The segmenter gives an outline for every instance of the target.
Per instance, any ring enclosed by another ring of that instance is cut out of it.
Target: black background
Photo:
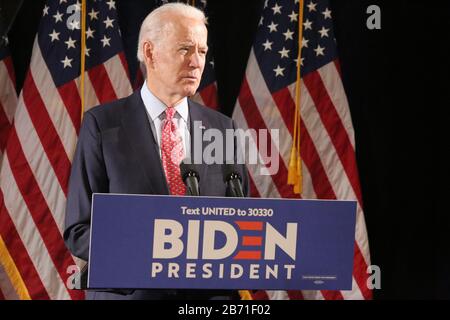
[[[440,103],[432,102],[432,96],[444,96],[445,90],[439,90],[438,74],[446,74],[449,69],[448,61],[438,56],[443,50],[444,37],[432,42],[428,26],[432,34],[440,28],[437,23],[443,22],[446,9],[440,7],[443,1],[431,1],[424,5],[422,1],[405,1],[332,0],[331,3],[344,83],[350,106],[356,137],[356,152],[362,188],[365,214],[370,243],[372,263],[381,267],[381,289],[373,291],[376,299],[415,299],[450,298],[449,261],[447,219],[437,220],[436,199],[442,195],[436,177],[443,178],[443,167],[439,168],[440,159],[437,159],[437,150],[443,151],[443,146],[433,133],[440,120]],[[210,33],[214,42],[216,68],[222,112],[231,115],[236,99],[263,4],[262,0],[231,1],[209,0]],[[44,0],[25,0],[10,30],[9,39],[16,72],[18,89],[20,90],[29,62],[33,42],[44,4]],[[136,64],[134,57],[140,23],[153,6],[153,0],[116,0],[127,58],[133,75]],[[366,26],[367,6],[377,4],[381,9],[381,30],[368,30]],[[427,57],[427,50],[432,52],[431,60]],[[432,9],[434,15],[431,19],[428,14]]]

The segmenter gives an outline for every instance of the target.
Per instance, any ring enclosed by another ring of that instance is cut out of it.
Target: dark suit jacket
[[[67,203],[64,237],[66,244],[73,255],[87,261],[89,254],[89,242],[91,198],[93,192],[136,194],[170,194],[162,167],[157,141],[152,133],[146,110],[139,91],[137,91],[129,97],[104,105],[93,108],[85,113],[72,166]],[[112,292],[88,292],[88,298],[105,299],[165,299],[208,298],[212,296],[223,295],[223,292],[200,290],[135,290],[131,294],[125,295]],[[189,100],[189,115],[191,139],[191,156],[197,146],[195,144],[195,134],[203,130],[196,121],[200,121],[204,129],[214,128],[220,130],[225,135],[225,130],[234,128],[233,121],[222,114]],[[206,196],[226,196],[226,188],[222,176],[223,165],[219,164],[207,165],[203,163],[198,165],[200,194]],[[248,176],[245,167],[241,165],[239,169],[243,178],[244,193],[248,195],[249,189]],[[201,150],[210,142],[202,142]]]

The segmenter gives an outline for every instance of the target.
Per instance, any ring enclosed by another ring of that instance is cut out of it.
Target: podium
[[[88,289],[235,289],[296,290],[351,290],[352,280],[356,211],[356,201],[279,199],[206,197],[143,195],[94,194],[92,203],[89,269],[87,284]]]

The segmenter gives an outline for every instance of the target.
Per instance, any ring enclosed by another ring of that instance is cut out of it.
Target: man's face
[[[199,85],[204,68],[207,49],[207,30],[205,25],[201,21],[190,19],[175,17],[169,17],[172,21],[166,30],[168,30],[160,41],[153,46],[153,58],[151,70],[149,70],[148,81],[157,95],[160,94],[164,99],[168,98],[172,101],[178,101],[184,97],[194,95]]]

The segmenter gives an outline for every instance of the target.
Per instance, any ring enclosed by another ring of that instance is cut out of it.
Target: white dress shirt
[[[168,107],[149,90],[146,80],[141,89],[141,96],[145,106],[149,119],[152,131],[158,143],[160,158],[161,156],[161,134],[163,121],[166,116],[165,110]],[[187,98],[183,98],[175,107],[176,111],[174,117],[176,120],[179,132],[182,138],[185,155],[186,157],[190,157],[190,138],[188,117],[189,115]]]

